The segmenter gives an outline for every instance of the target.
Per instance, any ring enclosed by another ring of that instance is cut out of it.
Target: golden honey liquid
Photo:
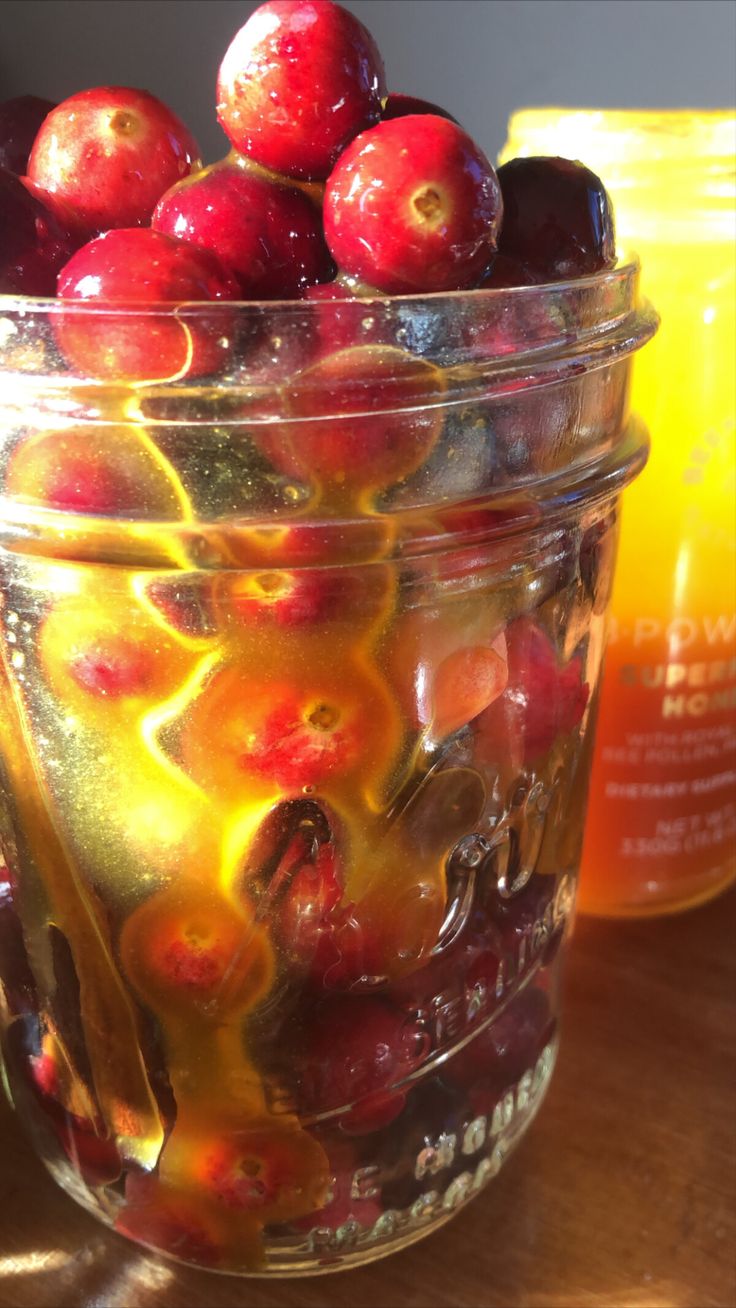
[[[579,900],[582,911],[611,915],[659,913],[685,908],[718,893],[736,876],[736,508],[734,410],[736,259],[734,251],[733,114],[524,111],[513,119],[503,157],[552,153],[580,159],[602,176],[614,201],[619,247],[636,250],[642,265],[642,289],[662,318],[658,335],[634,362],[632,407],[649,426],[652,448],[648,468],[624,496],[621,537],[592,777]]]

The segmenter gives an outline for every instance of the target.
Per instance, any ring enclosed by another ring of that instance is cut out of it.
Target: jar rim
[[[636,254],[627,252],[612,268],[588,275],[531,285],[508,287],[481,287],[472,289],[391,295],[381,293],[342,299],[321,299],[317,301],[298,299],[192,301],[145,301],[66,300],[55,297],[39,297],[0,292],[0,316],[15,311],[25,314],[33,311],[47,313],[113,313],[142,315],[166,312],[174,313],[182,308],[198,310],[207,315],[250,309],[272,313],[286,310],[314,316],[330,311],[333,305],[344,311],[346,305],[358,305],[364,308],[378,304],[388,306],[415,305],[426,301],[435,306],[456,304],[465,299],[471,302],[480,298],[490,303],[549,295],[606,285],[619,280],[635,279],[640,274],[640,262]],[[2,347],[2,336],[0,332],[0,351]]]

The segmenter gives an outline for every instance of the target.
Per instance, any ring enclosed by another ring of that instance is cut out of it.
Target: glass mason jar
[[[657,306],[662,325],[654,346],[634,363],[632,403],[649,428],[653,448],[647,469],[626,501],[592,777],[579,900],[581,910],[613,916],[638,916],[682,910],[718,894],[736,878],[736,609],[736,531],[736,414],[733,367],[736,350],[736,116],[733,111],[624,111],[532,109],[513,115],[503,156],[561,154],[591,164],[613,196],[619,241],[641,257],[643,290]]]
[[[639,304],[635,266],[553,287],[369,301],[112,309],[6,299],[0,306],[2,653],[3,876],[0,912],[4,1058],[10,1094],[54,1177],[79,1201],[121,1232],[168,1255],[228,1272],[297,1274],[366,1261],[434,1230],[492,1178],[537,1111],[555,1061],[560,947],[572,908],[620,489],[644,464],[647,440],[627,412],[630,356],[654,332],[654,315]]]

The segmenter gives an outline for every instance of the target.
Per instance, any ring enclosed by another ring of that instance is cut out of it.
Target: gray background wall
[[[506,120],[514,106],[541,104],[660,107],[725,107],[736,101],[736,5],[733,0],[347,0],[347,5],[371,29],[385,55],[390,87],[434,99],[451,109],[492,158],[504,141]],[[164,98],[193,129],[209,162],[223,155],[226,145],[214,118],[214,85],[218,64],[230,39],[256,5],[239,0],[0,0],[0,100],[27,91],[58,100],[78,89],[107,82],[141,86]]]

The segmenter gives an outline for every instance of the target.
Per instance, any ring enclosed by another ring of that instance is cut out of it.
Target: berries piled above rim
[[[103,86],[77,92],[58,105],[27,95],[0,105],[0,230],[11,233],[0,244],[0,293],[77,297],[83,283],[85,299],[152,301],[163,280],[155,267],[150,283],[141,281],[138,242],[131,242],[130,276],[126,278],[116,247],[115,290],[100,268],[100,235],[147,227],[217,259],[243,300],[299,299],[320,285],[332,285],[338,297],[415,294],[534,284],[589,275],[616,263],[611,203],[599,178],[580,163],[554,158],[514,159],[497,171],[448,110],[410,95],[388,91],[382,58],[371,34],[351,13],[331,0],[266,0],[237,32],[223,58],[217,80],[216,115],[233,148],[227,160],[203,170],[198,145],[179,118],[153,94],[135,88]],[[210,277],[178,288],[167,285],[164,300],[210,299]],[[36,206],[20,199],[13,175],[19,177]],[[63,265],[74,255],[74,278]]]

